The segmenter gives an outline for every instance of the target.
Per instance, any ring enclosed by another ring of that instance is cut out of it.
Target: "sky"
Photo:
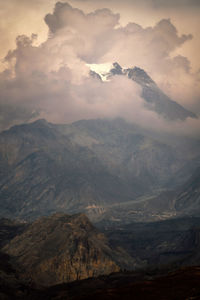
[[[163,120],[156,114],[145,109],[140,87],[129,80],[118,76],[108,83],[101,84],[98,80],[88,77],[89,69],[88,64],[108,64],[117,61],[123,68],[137,66],[144,69],[165,93],[184,107],[200,115],[200,61],[199,56],[200,36],[198,30],[199,26],[200,0],[100,0],[71,0],[59,2],[52,0],[9,0],[0,2],[0,100],[0,130],[5,129],[12,125],[33,120],[37,118],[46,118],[49,122],[62,123],[67,123],[82,119],[102,117],[123,117],[144,126],[152,126],[170,130],[175,127],[180,131],[196,133],[200,131],[199,121],[189,119],[182,123],[170,124]]]

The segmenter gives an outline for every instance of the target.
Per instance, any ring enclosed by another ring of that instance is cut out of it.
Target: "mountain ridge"
[[[149,193],[154,189],[159,188],[167,183],[176,170],[180,169],[185,162],[180,151],[168,144],[146,135],[136,126],[120,120],[98,120],[80,121],[72,124],[64,125],[51,124],[43,120],[28,124],[16,126],[0,134],[0,163],[1,167],[0,178],[1,216],[10,217],[33,218],[63,210],[67,213],[88,212],[87,207],[91,207],[90,214],[101,214],[101,209],[106,205],[127,201],[131,201],[144,194]],[[159,168],[154,167],[159,161]]]
[[[71,281],[84,279],[90,277],[96,277],[100,275],[104,275],[119,271],[121,266],[132,266],[133,269],[140,264],[128,255],[123,249],[117,249],[111,248],[107,239],[99,230],[94,227],[85,214],[81,213],[73,215],[69,215],[62,213],[57,213],[47,217],[41,217],[28,226],[24,231],[11,239],[1,250],[10,256],[12,264],[17,267],[20,277],[24,280],[31,280],[38,285],[48,286]]]
[[[106,75],[107,80],[109,80],[116,75],[121,76],[125,76],[140,85],[142,89],[141,97],[145,100],[145,107],[150,110],[154,111],[169,121],[184,120],[188,118],[198,118],[196,114],[186,109],[181,105],[169,97],[158,87],[156,83],[142,68],[136,67],[124,69],[120,66],[118,62],[113,62],[113,66],[110,70]],[[102,80],[100,75],[96,71],[91,71],[90,75],[98,80]]]

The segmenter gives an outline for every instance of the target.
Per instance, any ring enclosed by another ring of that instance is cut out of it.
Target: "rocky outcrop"
[[[43,217],[34,222],[24,233],[16,237],[8,244],[2,250],[13,257],[13,263],[18,265],[22,278],[32,280],[39,285],[49,285],[92,277],[118,271],[119,268],[113,259],[114,252],[109,246],[107,241],[104,235],[96,230],[84,214],[78,214],[73,216],[62,214],[56,214],[50,217]]]

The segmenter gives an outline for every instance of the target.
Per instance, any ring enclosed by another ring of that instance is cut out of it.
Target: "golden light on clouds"
[[[180,32],[189,33],[193,34],[193,40],[183,45],[179,52],[183,55],[189,56],[193,68],[196,69],[200,67],[199,58],[200,37],[199,36],[199,17],[200,9],[191,5],[186,6],[182,5],[177,6],[163,5],[163,1],[136,1],[124,0],[126,1],[110,0],[95,1],[91,0],[86,1],[80,0],[69,0],[68,3],[82,9],[86,12],[90,12],[96,9],[107,7],[120,14],[120,24],[124,25],[130,22],[138,23],[144,27],[153,26],[162,18],[170,18]],[[0,22],[1,42],[0,57],[3,58],[7,53],[9,49],[13,49],[15,46],[15,39],[17,35],[24,34],[29,36],[33,33],[38,35],[37,43],[39,44],[45,40],[48,34],[48,29],[44,21],[44,17],[48,12],[52,12],[56,0],[48,0],[50,1],[40,0],[31,1],[25,0],[9,0],[0,2]],[[155,2],[158,5],[151,5]]]
[[[140,104],[137,108],[141,115],[148,119],[153,117],[142,110],[141,90],[132,85],[123,78],[111,80],[103,86],[89,77],[89,67],[103,76],[110,68],[110,64],[116,61],[124,68],[137,66],[145,70],[162,89],[166,93],[186,108],[200,114],[200,95],[199,74],[200,64],[199,53],[200,39],[198,31],[200,5],[194,0],[176,0],[172,1],[154,0],[69,0],[68,2],[51,0],[8,0],[0,3],[0,33],[1,45],[0,52],[1,64],[0,68],[1,108],[5,113],[4,126],[8,126],[10,119],[14,122],[20,122],[26,115],[26,120],[32,118],[32,112],[38,116],[43,116],[50,120],[71,121],[83,118],[120,115],[129,119],[134,109],[131,98],[133,94]],[[127,90],[126,99],[120,91],[124,86]],[[38,39],[31,39],[32,34],[36,34]]]
[[[120,24],[124,25],[130,22],[138,23],[144,27],[153,26],[162,18],[170,18],[177,28],[180,33],[191,33],[193,36],[193,40],[181,46],[178,52],[182,55],[184,55],[190,59],[192,68],[196,71],[200,68],[199,50],[200,46],[199,25],[199,19],[200,9],[191,5],[186,6],[182,5],[177,6],[163,5],[163,1],[160,1],[161,5],[158,5],[159,1],[157,1],[157,6],[151,4],[155,1],[131,1],[127,0],[123,1],[113,0],[92,1],[74,0],[69,0],[68,2],[76,7],[78,7],[86,12],[90,12],[96,9],[107,7],[120,14]],[[33,33],[37,34],[38,38],[36,42],[38,44],[46,40],[48,33],[48,28],[44,21],[44,17],[48,12],[52,12],[54,6],[57,1],[55,0],[48,0],[50,1],[40,0],[31,1],[25,0],[8,0],[0,2],[0,27],[1,39],[0,58],[3,59],[9,50],[15,48],[15,40],[17,35],[24,34],[29,36]],[[1,70],[5,67],[1,65]]]
[[[48,29],[44,21],[44,17],[48,11],[52,11],[54,5],[56,0],[42,1],[34,0],[36,1],[14,0],[8,0],[6,1],[0,1],[0,28],[1,38],[0,57],[2,58],[6,55],[9,50],[15,48],[15,41],[17,36],[23,34],[30,36],[33,32],[39,36],[37,42],[38,44],[46,40],[48,33]]]

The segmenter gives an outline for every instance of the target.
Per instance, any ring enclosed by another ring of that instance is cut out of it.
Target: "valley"
[[[67,125],[57,125],[49,123],[44,120],[39,120],[33,123],[15,126],[8,130],[0,133],[1,148],[0,153],[1,172],[0,177],[0,193],[1,217],[15,217],[27,220],[33,220],[40,216],[59,212],[73,213],[86,212],[93,222],[97,222],[106,216],[107,220],[111,217],[118,219],[120,214],[124,211],[126,216],[133,222],[135,214],[137,221],[148,219],[153,220],[173,216],[181,211],[176,209],[176,195],[185,183],[190,181],[191,173],[198,168],[199,158],[197,149],[200,145],[194,140],[190,140],[190,148],[182,150],[183,138],[179,146],[168,139],[165,143],[160,138],[137,126],[126,122],[120,119],[104,120],[97,120],[80,121]],[[199,182],[197,174],[196,184],[198,188]],[[198,193],[196,202],[198,207]],[[182,177],[178,176],[181,171]]]

